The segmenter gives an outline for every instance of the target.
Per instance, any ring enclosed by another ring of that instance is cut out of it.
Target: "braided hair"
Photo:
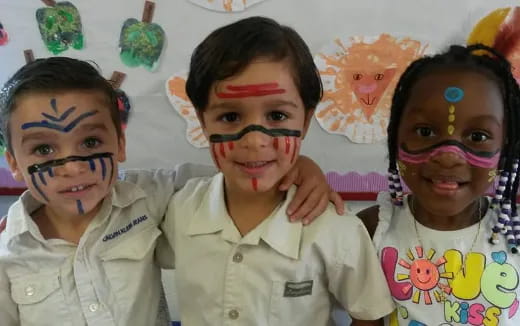
[[[509,216],[517,217],[516,196],[519,185],[519,179],[516,175],[518,167],[520,135],[520,91],[518,85],[511,72],[511,66],[502,54],[490,47],[480,44],[474,44],[468,46],[452,45],[447,52],[431,56],[426,56],[412,62],[401,76],[394,93],[392,100],[390,119],[387,130],[388,135],[389,173],[394,179],[397,175],[398,131],[403,112],[410,97],[413,86],[422,77],[433,71],[450,68],[474,70],[480,71],[493,78],[497,83],[501,91],[504,105],[504,121],[506,128],[499,167],[502,171],[501,177],[505,181],[499,193],[498,187],[494,201],[499,212],[503,206],[510,207]],[[515,232],[518,236],[514,242],[520,246],[520,219],[518,217],[518,230],[513,231],[514,226],[510,219],[506,219],[501,231],[494,228],[493,233],[499,231],[505,234],[508,225],[511,233]],[[394,193],[394,202],[398,203],[403,198],[396,198]],[[390,185],[392,191],[396,183]]]

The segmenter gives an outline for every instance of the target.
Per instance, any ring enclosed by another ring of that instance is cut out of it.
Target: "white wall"
[[[438,49],[453,41],[463,42],[475,22],[491,9],[516,4],[518,1],[494,0],[396,0],[392,1],[382,0],[266,0],[240,13],[218,13],[196,6],[185,0],[157,0],[154,21],[162,26],[167,34],[167,41],[158,70],[153,74],[142,68],[128,68],[119,61],[117,47],[120,29],[123,21],[130,17],[141,18],[144,0],[75,0],[75,4],[81,13],[84,29],[86,48],[80,51],[68,50],[63,55],[93,60],[99,64],[105,76],[109,77],[113,70],[125,71],[128,76],[122,87],[132,98],[134,114],[130,122],[127,134],[129,157],[125,167],[164,167],[187,161],[210,163],[207,150],[193,148],[184,137],[184,123],[171,107],[164,92],[164,82],[173,73],[186,68],[192,50],[212,29],[249,15],[262,15],[269,16],[293,27],[301,34],[315,54],[325,44],[337,37],[359,35],[377,35],[383,32],[429,41],[431,49]],[[310,133],[303,146],[303,152],[317,161],[324,170],[369,172],[386,170],[384,144],[364,145],[350,143],[344,136],[326,134],[314,120]],[[0,0],[0,21],[11,34],[11,42],[6,46],[0,46],[0,83],[4,82],[24,61],[22,50],[32,48],[36,57],[51,56],[43,46],[34,17],[36,9],[44,5],[38,0]]]

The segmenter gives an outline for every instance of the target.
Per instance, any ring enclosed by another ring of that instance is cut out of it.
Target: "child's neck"
[[[49,206],[43,206],[32,214],[32,218],[37,225],[42,235],[45,239],[62,239],[71,243],[78,244],[83,234],[92,220],[99,211],[101,203],[94,209],[86,214],[74,216],[67,215],[63,215],[55,211]]]
[[[487,202],[480,199],[469,205],[459,213],[451,216],[440,214],[436,214],[423,209],[421,205],[415,201],[415,197],[411,196],[409,202],[410,208],[416,220],[423,225],[436,230],[444,231],[459,230],[471,226],[479,221],[487,210]]]
[[[268,191],[254,193],[250,192],[246,193],[240,190],[225,184],[225,196],[228,213],[242,236],[246,235],[268,217],[284,198],[286,192],[278,191],[278,184]]]

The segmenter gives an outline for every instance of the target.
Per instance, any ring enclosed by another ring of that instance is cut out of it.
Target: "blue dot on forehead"
[[[458,102],[463,99],[464,95],[464,91],[460,88],[456,87],[449,87],[445,89],[444,95],[445,99],[449,102],[451,103],[455,103]]]

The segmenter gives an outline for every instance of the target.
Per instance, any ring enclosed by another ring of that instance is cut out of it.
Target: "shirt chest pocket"
[[[327,316],[330,315],[331,303],[331,299],[327,290],[324,286],[318,279],[307,279],[309,280],[287,281],[273,281],[272,285],[269,318],[269,326],[280,325],[313,325],[324,324],[322,320],[327,320]]]
[[[158,290],[158,285],[160,285],[160,270],[154,259],[155,248],[158,238],[162,233],[157,227],[150,227],[135,234],[129,234],[125,235],[125,239],[120,240],[117,244],[103,252],[100,256],[105,273],[112,291],[115,295],[121,309],[126,312],[130,307],[135,298],[149,295]]]
[[[13,300],[18,306],[21,325],[69,325],[71,321],[67,321],[67,307],[60,282],[59,270],[43,272],[10,279],[11,285],[11,295]]]

